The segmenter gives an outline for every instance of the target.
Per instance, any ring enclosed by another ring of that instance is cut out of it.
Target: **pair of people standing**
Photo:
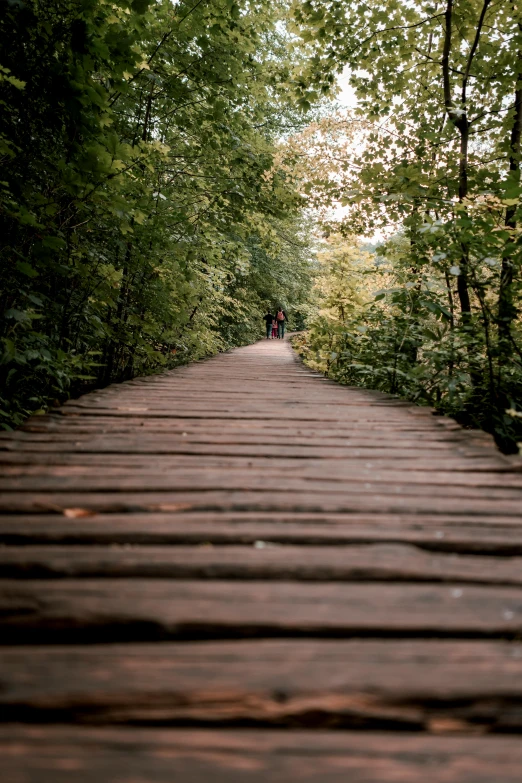
[[[268,313],[263,317],[266,323],[266,335],[267,339],[274,338],[284,339],[286,320],[287,322],[287,316],[285,311],[280,306],[275,315]]]

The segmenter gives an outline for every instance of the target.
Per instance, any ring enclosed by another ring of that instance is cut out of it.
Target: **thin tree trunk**
[[[510,338],[512,322],[516,316],[516,308],[513,301],[513,288],[514,270],[512,261],[509,256],[504,256],[502,260],[498,306],[499,337],[501,344],[501,354],[511,350],[511,342]],[[520,182],[520,162],[522,131],[522,83],[518,74],[515,92],[515,109],[510,139],[510,149],[509,170],[517,181]],[[506,207],[505,226],[511,229],[516,229],[516,205]],[[519,68],[522,63],[522,50],[519,50],[517,59]],[[522,33],[522,24],[518,23],[519,33]]]
[[[481,12],[462,81],[460,106],[456,107],[453,99],[451,87],[449,58],[452,44],[452,29],[454,0],[447,0],[445,15],[445,31],[442,62],[444,100],[448,117],[460,135],[459,166],[459,186],[458,190],[459,200],[463,204],[468,192],[468,157],[469,129],[470,125],[467,115],[467,85],[470,74],[472,62],[477,49],[486,14],[491,0],[484,0]],[[468,278],[469,256],[467,245],[462,242],[462,252],[460,262],[460,272],[457,282],[457,289],[463,320],[469,322],[471,314],[471,307]]]
[[[147,141],[148,135],[148,130],[151,116],[153,87],[151,86],[147,101],[146,111],[144,120],[144,124],[142,136],[142,141]]]

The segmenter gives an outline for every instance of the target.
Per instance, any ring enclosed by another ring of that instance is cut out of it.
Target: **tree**
[[[308,254],[299,217],[304,202],[285,172],[273,167],[276,137],[287,128],[303,125],[303,114],[292,103],[284,3],[217,0],[201,3],[137,0],[63,0],[50,4],[26,0],[7,4],[0,29],[5,55],[2,78],[4,108],[0,128],[4,180],[0,215],[3,271],[0,304],[3,313],[1,374],[3,418],[7,425],[71,391],[167,367],[251,340],[261,304],[269,296],[280,299],[291,289],[300,307],[309,289]],[[270,285],[263,281],[263,265],[271,270]]]
[[[360,99],[356,116],[364,120],[367,128],[364,149],[350,153],[349,163],[333,177],[339,196],[350,209],[344,230],[367,233],[376,228],[401,231],[410,242],[404,247],[401,266],[410,267],[413,285],[434,288],[446,297],[430,304],[447,310],[453,346],[462,344],[464,350],[458,352],[458,371],[467,377],[468,395],[460,398],[460,414],[467,423],[480,423],[495,433],[498,442],[507,450],[516,450],[514,426],[506,412],[520,400],[522,376],[519,309],[521,296],[520,189],[520,156],[521,12],[515,5],[484,0],[447,0],[443,3],[394,1],[346,3],[311,0],[294,6],[295,25],[312,54],[300,80],[311,88],[329,86],[331,74],[348,66],[351,83]],[[448,353],[447,368],[456,371],[454,351]],[[411,356],[412,367],[423,350],[421,342]],[[416,307],[419,326],[424,318],[421,305]]]

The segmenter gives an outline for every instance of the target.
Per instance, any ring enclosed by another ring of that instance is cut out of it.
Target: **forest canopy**
[[[2,276],[1,422],[6,427],[76,390],[166,368],[258,339],[262,309],[283,305],[294,328],[310,327],[298,340],[305,360],[342,382],[381,389],[435,407],[467,424],[490,430],[503,450],[514,452],[521,437],[522,378],[520,161],[522,126],[522,10],[513,0],[189,0],[54,0],[2,0],[0,65],[0,205]],[[335,104],[338,79],[352,95],[350,108]]]
[[[307,190],[316,202],[344,204],[345,215],[325,228],[330,237],[322,259],[319,293],[322,308],[303,349],[319,367],[343,382],[372,386],[430,404],[472,426],[482,426],[493,433],[502,449],[514,452],[521,433],[522,373],[520,174],[522,115],[522,8],[519,3],[485,0],[446,0],[442,3],[413,0],[349,1],[308,0],[294,5],[295,28],[308,48],[309,58],[302,82],[320,88],[330,84],[331,75],[344,69],[356,99],[355,108],[317,124],[290,142],[294,155],[299,147],[299,168],[308,170]],[[357,237],[369,236],[380,232],[381,245],[369,258]]]

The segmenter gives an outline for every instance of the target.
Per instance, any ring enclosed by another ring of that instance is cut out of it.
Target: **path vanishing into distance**
[[[304,367],[286,341],[264,341],[155,376],[140,378],[83,396],[0,437],[0,623],[0,753],[5,783],[392,783],[521,783],[522,765],[522,460],[500,455],[487,434],[462,430],[455,422],[384,394],[337,385]]]

